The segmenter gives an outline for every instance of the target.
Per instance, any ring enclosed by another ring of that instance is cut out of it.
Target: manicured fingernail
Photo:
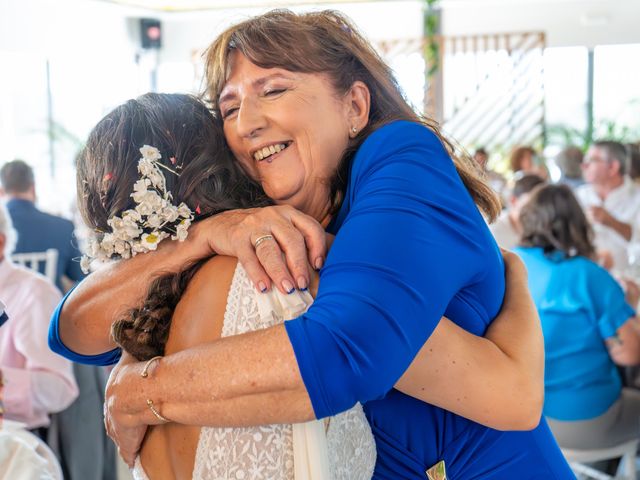
[[[259,290],[263,293],[265,293],[267,291],[267,287],[265,283],[262,281],[261,280],[258,284]]]
[[[314,263],[314,266],[316,270],[320,270],[321,269],[323,264],[323,260],[322,257],[317,257]]]
[[[286,279],[282,282],[282,286],[285,291],[289,294],[293,293],[294,289],[295,291],[293,284],[287,279]]]
[[[306,291],[308,286],[308,284],[307,279],[302,276],[299,276],[297,280],[298,288],[302,291]]]

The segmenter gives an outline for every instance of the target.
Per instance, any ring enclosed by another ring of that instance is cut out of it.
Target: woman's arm
[[[617,331],[617,336],[606,340],[606,344],[609,351],[609,354],[614,363],[621,366],[634,366],[640,364],[640,335],[638,331],[638,321],[637,317],[632,317],[623,324]]]
[[[396,385],[397,389],[408,395],[441,407],[489,427],[504,430],[527,430],[535,428],[540,420],[544,395],[544,344],[537,312],[528,290],[526,269],[517,255],[503,250],[507,285],[504,303],[500,314],[491,324],[484,338],[470,334],[444,317],[430,338]]]
[[[282,282],[300,278],[295,284],[309,285],[308,260],[322,263],[326,252],[325,234],[321,226],[310,217],[290,207],[277,206],[260,209],[240,210],[225,212],[197,223],[190,228],[186,242],[163,242],[156,251],[139,255],[124,262],[116,262],[89,275],[67,298],[58,318],[59,335],[64,346],[77,353],[87,355],[100,354],[115,347],[110,335],[111,325],[114,319],[141,302],[152,279],[162,273],[175,272],[191,261],[206,257],[215,253],[231,255],[239,259],[256,285],[267,288],[271,285],[269,275],[283,292]],[[263,242],[257,252],[253,247],[257,230],[272,234],[278,241]],[[282,251],[286,252],[286,264],[282,258]]]
[[[605,340],[610,356],[614,363],[621,366],[632,366],[640,363],[640,327],[637,316],[633,316],[616,329],[616,336]],[[640,297],[640,287],[633,281],[626,279],[619,280],[625,291],[625,300],[633,309],[637,308]]]
[[[147,379],[140,378],[142,364],[135,364],[126,369],[118,366],[108,386],[108,423],[111,434],[119,444],[125,458],[132,461],[142,439],[139,426],[158,422],[146,406],[144,399],[151,398],[171,421],[196,425],[225,426],[244,426],[305,421],[314,418],[312,406],[298,370],[295,357],[282,326],[231,338],[166,357],[152,367],[151,376]],[[407,394],[441,407],[496,429],[531,429],[539,423],[543,398],[543,344],[537,314],[527,289],[526,270],[515,254],[504,252],[506,266],[507,292],[501,314],[493,322],[485,338],[474,336],[443,318],[408,370],[395,387]],[[255,369],[264,373],[259,378],[247,374]],[[500,349],[492,341],[505,346]]]

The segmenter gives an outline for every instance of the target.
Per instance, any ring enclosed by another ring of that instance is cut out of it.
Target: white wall
[[[545,31],[547,35],[547,45],[551,47],[564,46],[582,46],[593,47],[597,45],[611,44],[640,43],[640,1],[636,0],[442,0],[443,15],[442,20],[442,30],[445,35],[530,31]]]

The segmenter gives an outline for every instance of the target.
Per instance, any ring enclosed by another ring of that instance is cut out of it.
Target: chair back
[[[43,252],[15,253],[11,255],[11,259],[14,263],[35,271],[39,271],[40,265],[44,262],[44,275],[48,278],[55,284],[57,279],[57,272],[58,250],[51,248]]]
[[[584,478],[596,480],[636,480],[637,469],[636,464],[636,453],[638,448],[639,440],[635,439],[609,448],[587,450],[567,449],[563,447],[562,451],[574,472]],[[612,459],[621,458],[616,475],[612,476],[599,471],[588,465],[589,463]]]

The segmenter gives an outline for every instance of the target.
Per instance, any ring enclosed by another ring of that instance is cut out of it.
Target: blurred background
[[[401,84],[415,108],[438,119],[447,134],[471,152],[482,146],[489,152],[489,168],[508,176],[507,156],[514,145],[530,145],[545,158],[552,179],[559,174],[552,160],[559,149],[571,143],[585,149],[594,138],[604,137],[628,143],[640,139],[640,2],[636,0],[431,0],[323,2],[256,0],[117,0],[0,0],[0,164],[20,157],[35,168],[39,207],[70,218],[75,194],[74,159],[91,127],[108,111],[125,100],[148,91],[171,92],[200,92],[203,52],[215,35],[230,24],[277,6],[300,10],[332,8],[350,15],[394,69]]]

